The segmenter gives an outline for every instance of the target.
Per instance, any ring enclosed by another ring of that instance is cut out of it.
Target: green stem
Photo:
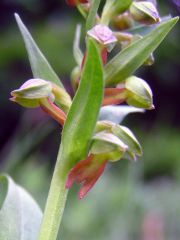
[[[57,160],[54,172],[52,179],[48,197],[42,222],[40,230],[40,232],[38,240],[56,240],[63,213],[64,210],[67,197],[68,190],[65,189],[65,183],[67,175],[67,167],[64,163],[63,155],[61,149],[58,154]]]

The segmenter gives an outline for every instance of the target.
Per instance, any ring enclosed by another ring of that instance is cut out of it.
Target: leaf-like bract
[[[118,54],[106,65],[105,70],[105,84],[107,85],[116,84],[123,81],[124,80],[135,72],[145,61],[149,56],[158,46],[162,41],[178,20],[178,17],[177,17],[162,23],[153,30],[147,35],[141,39],[133,43],[128,47],[123,50]]]

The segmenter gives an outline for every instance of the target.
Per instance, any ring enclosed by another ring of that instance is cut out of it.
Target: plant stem
[[[43,218],[40,230],[39,238],[37,239],[42,240],[56,240],[63,213],[65,206],[68,191],[65,187],[65,183],[67,174],[67,167],[64,163],[63,155],[61,150],[62,148],[59,151],[55,168],[51,183],[51,184],[47,201]]]

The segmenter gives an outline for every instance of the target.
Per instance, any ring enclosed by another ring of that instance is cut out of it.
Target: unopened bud
[[[125,80],[125,87],[127,91],[127,95],[126,102],[130,105],[135,107],[149,109],[153,109],[154,107],[152,101],[153,101],[152,96],[152,92],[148,84],[143,80],[137,77],[133,76],[132,76]]]
[[[130,7],[130,12],[134,20],[139,22],[141,23],[148,24],[152,24],[160,22],[160,19],[159,14],[154,4],[151,2],[143,1],[139,1],[141,2],[133,2]]]
[[[16,102],[21,105],[25,107],[31,108],[38,107],[39,105],[39,100],[45,98],[49,98],[52,100],[54,100],[54,96],[52,93],[52,86],[50,82],[40,79],[31,79],[27,81],[20,87],[20,88],[11,92],[11,94],[12,98],[9,100]]]
[[[40,106],[40,101],[43,99],[50,99],[50,101],[55,102],[60,106],[62,110],[66,112],[69,110],[71,103],[71,99],[69,95],[66,91],[66,90],[60,87],[55,84],[48,81],[46,81],[42,79],[37,78],[35,79],[31,79],[27,81],[18,89],[11,92],[11,94],[12,98],[9,100],[16,102],[22,106],[24,107],[31,108],[35,108]]]
[[[68,94],[66,93],[64,89],[60,88],[54,84],[51,83],[51,82],[40,79],[31,79],[27,81],[20,87],[20,88],[11,92],[11,94],[12,98],[10,100],[15,102],[19,104],[24,107],[31,108],[41,107],[44,111],[44,112],[48,113],[51,117],[57,121],[62,125],[63,125],[66,119],[66,114],[59,108],[53,103],[56,98],[58,103],[67,108],[68,104],[66,99]],[[65,103],[66,100],[66,105]]]

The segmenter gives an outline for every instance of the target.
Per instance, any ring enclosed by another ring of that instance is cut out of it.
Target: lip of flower
[[[82,183],[82,186],[78,194],[79,199],[81,199],[87,194],[97,181],[104,171],[105,167],[107,163],[107,160],[102,160],[96,159],[96,157],[92,154],[91,154],[84,160],[82,160],[79,162],[73,167],[68,175],[67,180],[65,186],[68,190],[72,186],[74,182],[78,183],[78,184]]]
[[[66,3],[71,6],[75,6],[79,4],[80,3],[84,4],[89,2],[87,1],[89,0],[78,0],[80,1],[76,0],[66,0]]]

